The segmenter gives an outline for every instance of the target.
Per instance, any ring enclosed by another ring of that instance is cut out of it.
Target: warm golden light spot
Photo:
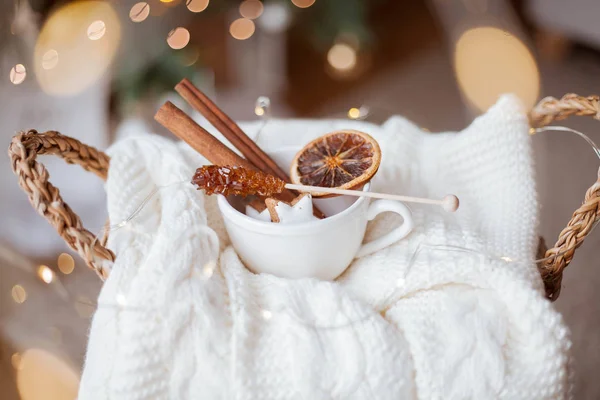
[[[67,275],[72,273],[74,269],[75,265],[75,262],[72,256],[66,253],[61,253],[58,257],[57,263],[59,269],[63,274]]]
[[[192,12],[197,13],[204,11],[208,6],[209,4],[209,0],[187,0],[186,3],[187,8]]]
[[[260,117],[264,116],[268,114],[270,109],[270,101],[269,97],[265,96],[259,96],[256,101],[255,104],[255,114]]]
[[[113,60],[120,42],[121,29],[119,19],[110,2],[102,1],[79,1],[66,3],[50,13],[41,29],[34,49],[34,60],[35,76],[43,92],[52,96],[73,96],[85,90],[97,82],[105,74]],[[60,55],[60,60],[52,57],[54,55]],[[53,49],[56,53],[49,51]]]
[[[48,284],[52,283],[52,282],[54,278],[54,273],[48,266],[44,265],[40,265],[38,268],[37,274],[40,279],[44,282]]]
[[[27,74],[25,66],[22,64],[17,64],[11,69],[10,74],[10,80],[13,84],[18,85],[22,83],[25,79]]]
[[[240,4],[239,11],[241,16],[245,18],[251,19],[255,19],[261,16],[263,12],[264,7],[261,1],[257,0],[245,0]]]
[[[216,267],[216,262],[214,261],[209,261],[209,262],[205,264],[202,270],[203,277],[207,279],[212,277],[214,273],[214,271]]]
[[[88,26],[87,33],[89,39],[94,41],[99,40],[105,35],[106,31],[106,26],[103,20],[98,20],[93,22]]]
[[[150,5],[146,2],[139,2],[134,4],[130,10],[129,16],[132,21],[138,23],[142,22],[147,19],[150,13]]]
[[[17,284],[17,285],[13,286],[11,293],[13,299],[17,304],[21,304],[25,302],[27,298],[27,293],[23,286]]]
[[[292,0],[292,3],[296,6],[300,8],[307,8],[311,6],[315,3],[315,0]]]
[[[17,372],[16,384],[21,400],[52,400],[75,399],[77,396],[79,381],[78,374],[75,369],[65,361],[61,359],[49,352],[41,349],[29,349],[22,354],[21,361],[21,367]]]
[[[163,3],[170,3],[174,1],[175,0],[159,0]]]
[[[357,61],[357,57],[356,50],[347,44],[339,43],[332,46],[327,55],[327,59],[330,65],[334,68],[341,71],[348,71],[354,68]]]
[[[360,116],[360,110],[357,108],[351,108],[348,112],[348,117],[352,119],[358,119]]]
[[[486,110],[495,103],[500,95],[506,93],[513,93],[520,97],[528,109],[534,105],[539,95],[540,77],[536,62],[529,50],[519,39],[510,33],[494,27],[477,27],[463,33],[456,44],[454,59],[455,71],[460,88],[468,100],[480,111]]]
[[[59,60],[58,56],[58,52],[55,50],[51,49],[49,50],[43,54],[42,59],[42,68],[46,70],[54,69],[57,65]]]
[[[170,31],[167,37],[167,42],[170,47],[176,50],[182,49],[189,43],[190,39],[190,34],[187,29],[182,27],[178,27]]]
[[[253,21],[249,19],[245,18],[240,18],[234,21],[233,21],[230,27],[230,34],[236,39],[241,40],[245,40],[249,38],[254,34],[255,30],[255,26]]]

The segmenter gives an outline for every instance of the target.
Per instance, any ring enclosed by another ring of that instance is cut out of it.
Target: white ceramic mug
[[[400,202],[388,200],[376,200],[371,202],[367,197],[354,198],[347,196],[315,200],[316,205],[329,216],[325,219],[289,224],[282,224],[260,221],[247,216],[232,206],[224,196],[218,196],[218,205],[224,219],[226,229],[235,250],[247,267],[256,273],[269,273],[280,277],[291,278],[315,277],[320,279],[331,280],[339,276],[350,264],[355,257],[362,257],[384,248],[402,239],[412,231],[414,225],[410,209]],[[372,220],[379,214],[387,211],[398,213],[403,219],[401,225],[381,237],[362,245],[368,221]],[[285,169],[295,154],[295,150],[286,149],[271,154],[274,160]],[[368,191],[371,184],[366,184],[362,190]]]

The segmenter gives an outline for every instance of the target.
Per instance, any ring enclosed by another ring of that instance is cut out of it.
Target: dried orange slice
[[[326,187],[334,187],[344,189],[355,189],[361,187],[370,180],[377,171],[381,160],[381,151],[377,142],[368,134],[353,130],[343,130],[327,134],[312,141],[296,154],[291,166],[290,176],[293,183],[307,185]],[[326,193],[312,193],[313,197],[326,197]]]

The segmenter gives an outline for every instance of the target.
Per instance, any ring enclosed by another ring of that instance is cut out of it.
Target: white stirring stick
[[[295,190],[300,192],[317,193],[328,193],[333,194],[375,198],[417,203],[438,205],[448,212],[455,212],[459,206],[459,199],[454,195],[450,194],[445,196],[440,200],[414,197],[390,194],[371,192],[356,190],[349,190],[334,188],[314,186],[293,184],[287,184],[284,186],[288,189]]]

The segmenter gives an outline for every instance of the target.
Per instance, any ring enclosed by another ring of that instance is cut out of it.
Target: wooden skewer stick
[[[416,203],[438,205],[448,212],[455,212],[459,207],[459,200],[456,196],[451,194],[444,196],[444,198],[440,200],[414,197],[399,195],[372,192],[356,190],[347,190],[343,189],[313,186],[293,184],[285,184],[286,188],[300,192],[327,193],[341,195],[346,195],[360,197],[366,197]]]

